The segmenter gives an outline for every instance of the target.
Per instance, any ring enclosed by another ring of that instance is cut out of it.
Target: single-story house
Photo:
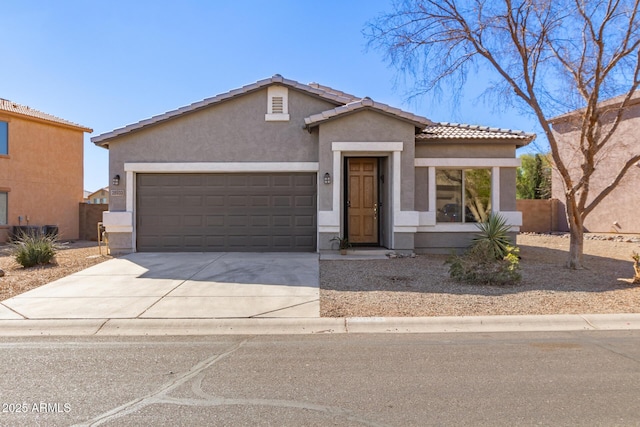
[[[630,168],[615,189],[600,202],[586,218],[584,222],[584,231],[599,233],[640,233],[640,223],[638,215],[640,211],[640,161],[634,166]],[[590,182],[590,193],[587,204],[615,179],[614,178],[629,159],[640,154],[640,91],[636,91],[625,109],[621,120],[612,138],[596,159],[596,167]],[[551,119],[552,129],[557,140],[560,154],[575,181],[581,173],[580,163],[582,156],[572,154],[579,152],[580,135],[583,110],[576,110]],[[566,213],[564,182],[556,168],[552,168],[552,198],[559,199],[557,216],[559,231],[569,231]],[[624,95],[601,102],[599,106],[602,114],[602,126],[605,131],[612,124],[614,116],[623,103]]]
[[[474,223],[485,219],[488,212],[500,212],[517,233],[522,214],[516,211],[515,180],[518,164],[515,149],[532,141],[536,135],[519,131],[449,123],[434,123],[425,117],[315,83],[305,84],[275,76],[92,138],[92,142],[109,150],[110,177],[120,185],[111,185],[109,208],[103,217],[112,250],[117,253],[140,251],[315,251],[336,250],[336,236],[347,238],[353,246],[381,247],[403,252],[448,252],[453,248],[466,247],[477,229]]]

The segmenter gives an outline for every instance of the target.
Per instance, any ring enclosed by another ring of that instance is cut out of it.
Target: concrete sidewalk
[[[238,334],[243,335],[311,334],[360,333],[473,333],[583,331],[612,330],[640,330],[640,314],[592,314],[588,315],[496,316],[408,318],[256,318],[234,319],[80,319],[0,320],[0,336],[185,336]]]

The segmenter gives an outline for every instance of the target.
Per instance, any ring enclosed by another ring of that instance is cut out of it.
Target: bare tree
[[[631,166],[640,159],[640,150],[630,157],[620,170],[611,170],[610,184],[597,194],[590,194],[590,182],[598,160],[612,139],[624,112],[640,83],[640,20],[638,16],[639,0],[399,0],[394,3],[394,11],[369,23],[365,31],[371,45],[383,49],[389,62],[415,79],[417,94],[436,91],[458,94],[469,75],[480,67],[492,71],[495,78],[489,90],[501,103],[519,107],[536,117],[549,142],[554,165],[562,178],[565,188],[567,221],[570,227],[570,250],[568,267],[583,268],[583,225],[585,217],[616,187]],[[562,157],[549,120],[553,115],[580,108],[579,174],[572,172]],[[599,107],[602,101],[613,96],[622,96],[614,111],[603,112]]]

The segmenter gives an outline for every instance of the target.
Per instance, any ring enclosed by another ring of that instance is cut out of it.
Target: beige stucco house
[[[4,99],[0,99],[0,242],[5,242],[15,226],[56,226],[63,239],[78,239],[78,205],[83,199],[83,142],[84,132],[92,132],[91,129]]]
[[[640,233],[640,224],[638,212],[640,212],[640,162],[628,170],[625,176],[619,184],[587,217],[584,222],[585,231],[600,233]],[[640,154],[640,91],[636,91],[633,96],[612,139],[596,160],[596,167],[590,182],[590,197],[587,203],[608,186],[622,167],[632,156]],[[569,170],[577,174],[580,170],[579,162],[580,156],[572,156],[579,151],[580,119],[580,109],[551,119],[554,133],[557,139],[561,156],[568,164]],[[564,182],[555,167],[552,173],[552,198],[559,199],[558,208],[559,231],[569,231],[565,209]],[[618,97],[603,102],[599,105],[603,110],[604,130],[622,103],[624,97]]]
[[[85,198],[86,203],[93,204],[109,204],[109,187],[104,187],[92,193],[88,194]]]
[[[113,252],[152,251],[322,251],[336,249],[335,236],[346,237],[354,246],[381,247],[399,251],[442,252],[466,246],[477,229],[474,224],[492,211],[500,212],[517,232],[522,218],[515,205],[516,148],[531,142],[535,135],[518,131],[447,123],[434,123],[423,117],[372,100],[355,96],[316,83],[304,84],[277,75],[260,81],[92,138],[94,143],[109,150],[110,178],[119,180],[120,186],[111,186],[110,208],[103,218]]]

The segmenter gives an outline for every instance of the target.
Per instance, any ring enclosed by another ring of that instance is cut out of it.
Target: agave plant
[[[509,252],[508,248],[512,245],[508,235],[510,228],[505,218],[500,215],[495,213],[491,213],[485,222],[476,224],[480,231],[473,240],[477,243],[485,244],[489,247],[489,252],[498,260],[502,260]]]

